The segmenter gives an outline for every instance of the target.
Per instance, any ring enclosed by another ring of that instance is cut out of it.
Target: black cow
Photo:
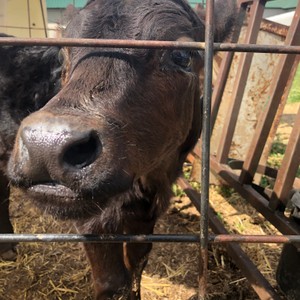
[[[9,186],[6,169],[8,160],[13,147],[15,137],[21,121],[32,112],[42,107],[47,101],[53,97],[60,87],[61,65],[59,62],[59,49],[56,47],[45,47],[37,46],[33,47],[3,46],[0,49],[0,191],[0,233],[12,233],[13,229],[9,217]],[[7,244],[0,243],[0,257],[7,259],[12,259],[15,255],[13,244],[5,243]],[[0,37],[11,37],[5,34],[0,34]]]
[[[199,73],[203,66],[203,52],[186,50],[164,50],[69,47],[65,49],[64,86],[41,110],[32,114],[23,121],[17,135],[15,146],[9,164],[9,172],[12,183],[24,189],[41,209],[59,218],[75,219],[79,233],[152,234],[156,219],[167,209],[171,195],[171,185],[179,175],[185,158],[198,139],[201,129],[201,110],[199,80]],[[204,41],[204,20],[199,18],[185,0],[95,0],[89,2],[69,23],[65,36],[75,38],[90,38],[189,41]],[[91,263],[97,299],[140,299],[140,279],[152,244],[94,244],[86,243],[84,247]],[[233,21],[234,5],[231,1],[219,1],[217,5],[216,38],[225,37]]]

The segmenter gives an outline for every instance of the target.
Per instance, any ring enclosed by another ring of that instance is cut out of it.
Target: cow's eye
[[[192,56],[191,51],[183,50],[175,50],[171,52],[171,58],[173,62],[174,63],[182,68],[189,70],[191,66],[192,58]]]

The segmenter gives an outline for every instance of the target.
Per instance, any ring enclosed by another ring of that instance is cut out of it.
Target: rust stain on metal
[[[277,23],[264,19],[261,24],[261,30],[265,31],[269,33],[275,34],[277,35],[285,38],[287,36],[288,28],[290,27]]]

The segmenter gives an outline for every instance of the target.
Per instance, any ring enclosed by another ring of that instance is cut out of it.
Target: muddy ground
[[[80,245],[68,243],[21,243],[18,247],[18,256],[16,262],[0,261],[0,300],[51,299],[92,299],[92,285],[90,269]],[[144,300],[166,299],[179,300],[188,299],[197,293],[198,285],[198,272],[199,268],[198,259],[199,247],[194,244],[181,244],[161,243],[154,245],[148,264],[143,274],[142,285],[142,295]],[[243,199],[231,190],[218,187],[212,187],[210,201],[229,231],[233,233],[250,234],[279,234],[275,228],[258,213]],[[246,279],[230,258],[223,246],[216,245],[209,248],[208,299],[235,299],[252,300],[258,298]],[[11,204],[12,218],[16,233],[70,233],[75,231],[70,223],[57,221],[35,209],[28,200],[16,190],[13,194]],[[179,194],[172,199],[172,204],[166,215],[160,219],[155,228],[155,233],[199,233],[199,214],[185,195]],[[275,278],[276,269],[281,249],[281,245],[271,244],[247,244],[241,245],[276,290],[277,284]],[[297,110],[293,107],[290,113],[292,117]],[[282,124],[282,129],[287,127],[288,121]]]

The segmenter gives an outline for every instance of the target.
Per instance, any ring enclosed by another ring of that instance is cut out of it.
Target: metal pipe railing
[[[209,218],[208,214],[209,198],[209,180],[210,158],[210,143],[211,129],[210,125],[211,115],[212,81],[213,59],[214,53],[213,49],[214,37],[214,26],[213,22],[214,16],[214,0],[208,0],[206,7],[205,32],[205,44],[204,67],[205,76],[204,79],[203,104],[202,121],[202,143],[201,147],[202,151],[201,176],[201,195],[200,212],[201,216],[200,221],[200,257],[199,280],[199,299],[206,299],[206,295],[208,272],[208,236]]]
[[[0,46],[4,45],[15,46],[54,46],[85,47],[94,47],[117,48],[134,48],[165,49],[178,49],[205,50],[205,42],[192,42],[170,41],[142,40],[128,40],[106,39],[88,39],[66,38],[18,38],[0,37]],[[224,51],[245,52],[268,53],[291,54],[300,54],[300,46],[270,45],[245,44],[225,43],[213,43],[213,51]]]
[[[0,243],[19,242],[39,242],[43,243],[56,242],[72,242],[95,243],[121,243],[125,242],[130,243],[147,243],[152,242],[175,243],[200,243],[200,236],[196,234],[189,235],[185,234],[163,234],[141,235],[106,234],[97,235],[89,234],[20,234],[14,233],[16,234],[0,234]],[[211,244],[236,243],[279,243],[281,244],[300,243],[300,235],[280,235],[276,236],[272,235],[249,235],[227,234],[218,234],[216,235],[208,235],[208,243]]]

